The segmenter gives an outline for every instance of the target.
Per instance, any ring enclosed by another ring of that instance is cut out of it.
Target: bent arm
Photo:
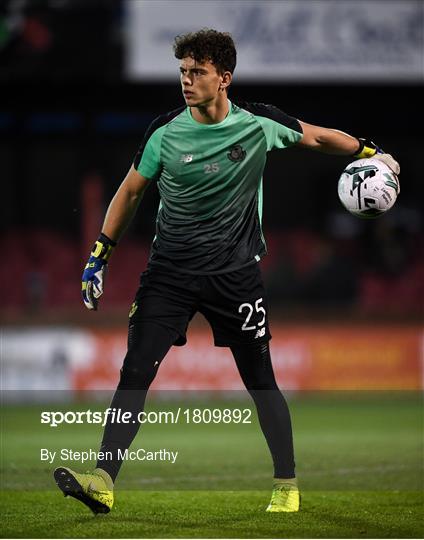
[[[353,155],[358,151],[360,144],[358,139],[338,130],[316,126],[300,121],[303,132],[303,137],[296,145],[324,153],[338,155]]]
[[[133,164],[113,198],[107,210],[102,229],[102,233],[115,242],[118,242],[133,218],[136,212],[145,191],[149,184],[149,180],[140,175]]]

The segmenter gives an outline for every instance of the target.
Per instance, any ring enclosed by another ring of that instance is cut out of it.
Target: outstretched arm
[[[325,153],[337,155],[348,155],[353,156],[360,148],[360,143],[357,138],[351,136],[341,131],[333,129],[316,126],[300,121],[303,132],[303,136],[297,145],[307,148]]]
[[[397,161],[389,154],[387,154],[370,141],[363,139],[358,139],[338,130],[316,126],[300,121],[303,132],[303,136],[297,145],[324,153],[336,155],[342,155],[351,156],[355,158],[368,158],[373,157],[382,161],[397,175],[400,173],[400,167]]]

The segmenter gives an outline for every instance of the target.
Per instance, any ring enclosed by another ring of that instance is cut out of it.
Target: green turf
[[[423,498],[416,493],[380,492],[304,492],[302,511],[297,514],[266,514],[264,508],[270,493],[257,491],[225,492],[186,491],[150,492],[123,491],[117,494],[116,506],[111,514],[94,516],[76,501],[51,492],[37,492],[25,493],[7,492],[3,499],[2,537],[113,538],[126,537],[143,538],[190,537],[197,538],[253,538],[322,537],[326,538],[343,537],[400,538],[421,537],[423,532],[421,517]]]
[[[292,397],[291,402],[296,447],[297,469],[303,493],[302,511],[294,515],[270,515],[263,512],[269,500],[272,472],[271,461],[256,420],[251,425],[151,425],[143,427],[133,446],[150,449],[167,448],[179,451],[180,456],[174,465],[163,462],[126,462],[117,483],[115,508],[110,515],[94,517],[80,502],[62,496],[55,488],[50,471],[62,462],[56,460],[53,465],[39,462],[39,447],[59,450],[63,447],[78,449],[96,448],[102,431],[99,426],[75,425],[53,428],[39,424],[40,410],[85,410],[89,406],[83,402],[76,406],[6,406],[2,413],[2,537],[204,537],[272,538],[295,537],[422,537],[423,487],[423,415],[421,395],[415,394],[332,394]],[[201,405],[207,407],[225,407],[228,403],[210,401]],[[168,410],[178,407],[173,402],[150,407]],[[92,462],[82,465],[67,463],[79,471],[91,468]],[[245,401],[232,403],[231,407],[250,406]],[[101,410],[102,406],[90,404],[91,409]],[[190,408],[198,404],[184,403]]]

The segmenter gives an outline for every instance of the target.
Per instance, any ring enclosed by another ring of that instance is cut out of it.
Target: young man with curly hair
[[[103,289],[104,275],[110,255],[136,212],[145,190],[152,182],[157,181],[161,201],[157,218],[157,228],[147,268],[141,277],[141,283],[130,313],[128,348],[111,406],[136,415],[143,409],[147,392],[163,359],[172,345],[185,345],[187,325],[197,311],[203,314],[212,327],[215,345],[230,348],[243,381],[255,403],[261,427],[270,450],[274,466],[274,482],[271,500],[266,510],[270,512],[295,512],[299,510],[300,498],[295,472],[291,421],[287,404],[275,381],[270,355],[267,299],[258,263],[267,251],[261,229],[262,178],[267,152],[273,149],[285,149],[294,145],[327,153],[362,158],[377,155],[398,174],[399,167],[395,160],[368,141],[356,138],[339,131],[311,125],[289,116],[274,106],[257,103],[234,104],[227,96],[236,64],[236,50],[230,34],[204,29],[198,32],[176,37],[174,47],[175,57],[180,60],[180,77],[185,106],[155,119],[148,129],[127,175],[110,203],[101,232],[83,274],[82,291],[86,307],[95,311]],[[139,423],[119,424],[107,422],[100,451],[114,459],[99,459],[95,471],[82,475],[62,466],[55,470],[55,479],[61,491],[82,501],[95,512],[109,512],[113,504],[113,485],[122,463],[122,454],[129,447],[139,428]]]

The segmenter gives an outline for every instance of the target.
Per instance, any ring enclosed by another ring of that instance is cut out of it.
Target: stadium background
[[[361,221],[347,214],[337,199],[337,179],[348,160],[294,149],[270,154],[264,177],[264,230],[269,252],[262,264],[270,301],[273,360],[280,388],[290,390],[301,465],[319,476],[305,474],[307,489],[342,489],[345,476],[326,475],[332,459],[343,472],[347,454],[356,473],[349,476],[350,488],[370,490],[368,477],[378,478],[378,490],[422,488],[422,403],[423,363],[424,268],[421,165],[423,136],[418,116],[422,92],[423,15],[421,2],[367,2],[378,16],[384,3],[387,17],[372,35],[362,35],[358,56],[349,56],[352,70],[360,73],[365,51],[385,50],[392,59],[401,48],[420,61],[408,71],[408,54],[402,70],[384,60],[379,75],[353,76],[339,66],[309,77],[307,64],[302,73],[285,78],[283,73],[234,78],[229,99],[268,102],[305,121],[373,139],[401,162],[401,194],[393,210],[376,221]],[[48,489],[49,467],[33,458],[41,440],[58,445],[81,436],[75,427],[53,443],[55,434],[41,430],[37,420],[38,409],[26,402],[59,400],[48,391],[61,389],[60,400],[81,405],[81,391],[114,389],[125,352],[127,315],[153,239],[158,197],[156,186],[148,189],[137,216],[112,258],[99,312],[87,313],[80,299],[80,274],[98,232],[108,203],[125,174],[148,125],[159,114],[183,105],[176,69],[168,78],[137,76],[128,72],[129,12],[136,0],[9,1],[0,6],[0,151],[2,194],[0,201],[0,312],[2,323],[2,386],[4,402],[14,401],[4,409],[2,454],[3,480],[11,517],[4,531],[11,536],[79,535],[79,529],[42,522],[30,526],[19,522],[22,503],[31,517],[35,500],[13,499],[13,490],[27,484]],[[238,390],[242,387],[228,351],[212,347],[211,331],[200,317],[190,327],[187,347],[172,349],[155,382],[155,388],[170,390]],[[205,470],[198,453],[208,456],[208,465],[218,476],[212,489],[232,489],[228,479],[227,447],[217,449],[214,435],[203,431],[203,443],[191,450],[191,483],[187,484],[183,469],[171,476],[160,466],[144,474],[164,478],[175,489],[194,489]],[[249,485],[251,466],[268,459],[261,439],[244,443],[245,433],[236,431],[226,442],[241,456],[238,485],[251,490],[257,474]],[[343,536],[366,526],[341,517],[338,527],[312,520],[310,529],[289,529],[295,535],[315,536],[319,524],[320,534]],[[397,514],[389,511],[364,535],[411,535],[412,524],[402,525]],[[170,33],[164,33],[172,56],[172,9],[199,6],[199,2],[142,2],[161,11]],[[308,20],[310,6],[329,10],[338,2],[282,2],[301,20]],[[351,404],[352,394],[328,393],[341,390],[386,390],[382,399],[356,392],[356,402],[368,423],[359,423]],[[240,12],[247,6],[263,17],[273,2],[226,2]],[[197,536],[233,535],[231,528],[209,529],[199,520]],[[278,537],[282,531],[260,524],[251,526],[251,534]],[[180,529],[151,529],[151,536],[192,534],[180,524]],[[356,2],[346,2],[345,21],[360,15]],[[135,468],[124,473],[124,485],[137,489]],[[196,439],[196,432],[174,434],[179,444]],[[91,535],[119,535],[123,531],[98,527]],[[404,18],[389,20],[392,5],[405,10]],[[303,397],[302,391],[323,390],[320,398]],[[168,440],[165,432],[150,435],[152,443]],[[268,468],[256,489],[268,489]],[[393,484],[393,471],[401,470],[404,483]],[[185,32],[205,25],[201,16]],[[225,3],[203,1],[215,10]],[[90,432],[93,448],[101,434]],[[239,59],[250,49],[238,46]],[[242,528],[233,533],[242,538],[247,532]],[[369,444],[375,453],[370,466]],[[23,462],[22,476],[14,476]],[[333,440],[334,456],[327,443]],[[243,45],[249,38],[237,36]],[[33,434],[27,449],[27,433]],[[350,452],[355,443],[361,451]]]

